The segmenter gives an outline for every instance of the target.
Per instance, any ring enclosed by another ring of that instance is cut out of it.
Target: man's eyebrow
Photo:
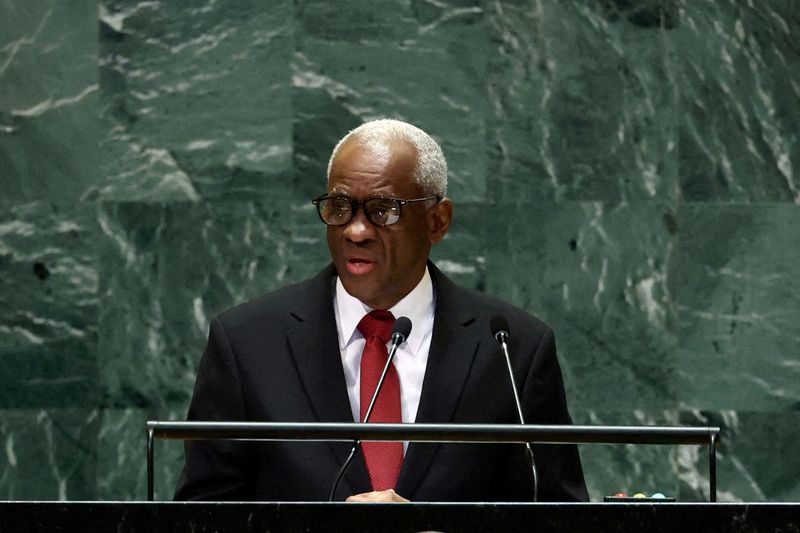
[[[397,199],[397,194],[392,191],[391,192],[381,193],[376,193],[369,196],[364,199],[372,199],[370,198],[378,199],[382,198]],[[333,188],[328,194],[330,196],[340,196],[350,198],[346,191],[337,188]]]

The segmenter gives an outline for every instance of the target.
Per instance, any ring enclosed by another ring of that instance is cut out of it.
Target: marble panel
[[[6,206],[0,208],[0,361],[0,408],[57,407],[90,405],[97,400],[97,373],[96,358],[98,298],[98,276],[93,248],[100,230],[90,214],[83,210],[39,202]]]
[[[487,88],[491,115],[487,120],[489,158],[487,191],[499,203],[522,203],[556,199],[612,202],[675,201],[678,191],[676,140],[678,91],[671,65],[675,56],[667,36],[673,24],[647,23],[648,16],[658,21],[663,14],[648,3],[614,2],[526,2],[492,2],[487,12],[492,46],[489,57]],[[672,2],[658,2],[667,7]]]
[[[100,2],[101,86],[107,129],[102,145],[106,158],[103,182],[86,195],[90,198],[149,201],[268,198],[291,187],[291,129],[292,115],[289,60],[292,48],[292,1],[271,2],[268,9],[255,9],[251,4],[230,0],[219,2],[196,1],[175,3],[114,1]]]
[[[670,327],[674,319],[667,288],[667,267],[674,239],[674,216],[668,207],[656,203],[612,207],[598,203],[561,202],[551,203],[542,202],[522,206],[502,205],[503,217],[493,218],[488,225],[487,292],[504,299],[540,317],[554,329],[571,407],[575,409],[627,409],[632,403],[643,408],[672,408],[676,401],[674,387],[676,339]]]
[[[680,87],[682,116],[680,123],[678,144],[680,184],[683,197],[689,200],[754,201],[792,201],[800,204],[800,183],[797,176],[800,157],[800,64],[796,42],[800,29],[800,6],[791,0],[754,3],[730,1],[720,2],[685,2],[682,7],[682,23],[672,36],[676,52],[676,83]]]
[[[104,409],[99,413],[100,427],[97,437],[97,500],[127,501],[146,500],[147,494],[146,450],[146,421],[151,420],[185,420],[187,407],[182,405],[171,408],[157,409]],[[156,439],[154,443],[154,500],[171,500],[183,465],[183,441]]]
[[[394,1],[381,4],[360,0],[342,10],[338,5],[323,1],[299,1],[297,10],[298,24],[296,51],[293,61],[293,102],[296,117],[294,137],[296,181],[299,193],[313,198],[322,192],[317,180],[326,175],[327,162],[334,144],[345,133],[362,122],[376,118],[398,118],[420,126],[441,142],[449,162],[449,195],[464,202],[482,198],[485,193],[484,123],[485,105],[483,82],[485,76],[486,30],[481,2],[467,1],[440,3]]]
[[[312,277],[328,265],[331,261],[326,235],[326,226],[320,219],[313,204],[308,200],[300,200],[292,203],[290,216],[291,222],[291,245],[286,277],[293,281],[300,281]],[[320,190],[324,191],[324,184]],[[323,174],[321,180],[325,179]]]
[[[277,205],[253,202],[232,202],[216,204],[189,204],[155,205],[131,203],[104,205],[98,216],[106,238],[101,254],[101,313],[99,319],[99,363],[102,387],[109,406],[117,408],[170,406],[187,402],[193,388],[196,367],[205,344],[210,319],[227,308],[284,285],[291,241],[288,219]]]
[[[742,205],[730,206],[694,203],[684,205],[679,214],[679,240],[669,269],[668,286],[678,312],[677,332],[679,343],[676,389],[682,405],[693,409],[783,412],[800,408],[800,286],[800,249],[796,228],[800,227],[800,206],[788,204]]]
[[[482,204],[473,204],[455,203],[453,211],[453,220],[449,231],[444,240],[432,248],[431,259],[438,268],[459,285],[481,291],[485,290],[487,281],[486,262],[488,253],[487,244],[488,227],[487,220],[497,215],[492,209]]]
[[[101,158],[97,146],[99,139],[98,100],[96,1],[88,0],[66,2],[46,0],[38,2],[5,2],[0,5],[0,196],[6,200],[25,202],[42,199],[54,201],[71,201],[80,198],[86,188],[96,183],[99,178],[97,166]]]
[[[582,424],[696,426],[717,426],[721,431],[717,451],[717,498],[722,502],[759,501],[797,501],[800,489],[795,474],[799,466],[797,456],[793,451],[798,437],[798,413],[757,413],[745,411],[697,411],[636,409],[629,411],[613,412],[594,410],[573,413],[574,422]],[[660,492],[684,502],[709,501],[709,455],[707,446],[689,445],[602,445],[581,445],[581,456],[592,501],[602,501],[603,496],[622,491],[632,494],[639,491],[649,494]]]
[[[93,500],[96,494],[95,483],[97,446],[96,438],[99,427],[98,411],[93,408],[75,408],[63,409],[0,409],[0,438],[3,442],[4,452],[0,461],[0,500]]]
[[[800,433],[800,413],[796,412],[708,411],[681,412],[679,419],[680,424],[718,426],[721,430],[721,438],[718,450],[718,497],[720,501],[800,501],[800,485],[796,474],[800,468],[800,457],[795,451]],[[675,465],[680,481],[679,493],[684,500],[696,499],[700,493],[707,497],[707,468],[703,465],[707,456],[705,449],[682,447],[682,454],[675,457]]]
[[[698,490],[696,494],[687,495],[686,501],[707,501],[708,464],[703,462],[705,456],[699,446],[615,444],[588,444],[580,446],[580,453],[591,501],[602,502],[604,497],[624,492],[631,496],[639,491],[649,495],[659,492],[667,496],[679,498],[680,479],[676,474],[675,458],[683,454],[693,454],[692,472],[705,475],[706,493]],[[639,425],[678,425],[679,413],[673,410],[658,411],[638,408],[632,405],[628,411],[610,412],[603,409],[572,411],[573,422],[577,424],[634,426]]]

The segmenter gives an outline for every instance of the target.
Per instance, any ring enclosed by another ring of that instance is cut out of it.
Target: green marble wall
[[[0,4],[0,499],[140,499],[144,498],[144,420],[184,417],[210,316],[238,302],[310,275],[326,263],[323,229],[307,200],[323,190],[327,155],[338,136],[364,120],[388,115],[416,123],[440,139],[450,162],[456,225],[434,255],[439,265],[462,283],[498,295],[542,317],[555,328],[573,416],[580,423],[719,424],[724,430],[718,470],[721,500],[800,500],[800,280],[800,135],[800,5],[793,0],[530,0],[242,1],[37,0]],[[623,489],[660,490],[690,500],[707,498],[706,451],[693,447],[599,446],[581,448],[592,498]],[[178,443],[161,443],[157,445],[157,496],[169,498],[183,454]]]

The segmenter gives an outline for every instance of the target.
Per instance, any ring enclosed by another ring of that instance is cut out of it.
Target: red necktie
[[[371,400],[388,357],[386,345],[391,337],[391,332],[395,319],[389,311],[374,310],[363,317],[357,327],[366,340],[360,366],[360,420],[363,422]],[[403,460],[403,442],[363,442],[362,447],[364,457],[372,482],[373,490],[378,491],[395,488]],[[399,377],[393,363],[389,368],[378,398],[369,419],[370,423],[402,423]]]

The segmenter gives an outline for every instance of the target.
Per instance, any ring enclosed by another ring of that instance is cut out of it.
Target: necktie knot
[[[391,333],[395,322],[395,318],[390,312],[382,310],[373,310],[362,318],[357,327],[358,331],[363,335],[365,339],[378,338],[382,344],[388,343],[391,338]]]

